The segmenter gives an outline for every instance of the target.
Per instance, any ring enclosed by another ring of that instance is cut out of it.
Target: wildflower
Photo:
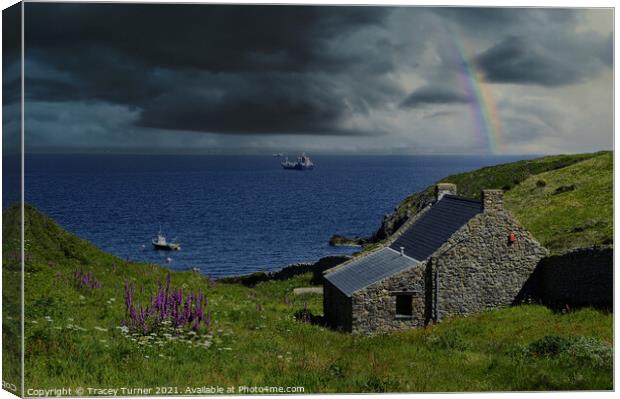
[[[205,311],[208,301],[202,292],[184,294],[182,289],[173,290],[170,286],[171,282],[170,273],[168,273],[164,284],[160,283],[158,291],[152,296],[146,305],[137,305],[135,297],[135,287],[126,280],[125,285],[125,303],[127,319],[122,322],[132,331],[153,335],[155,331],[175,328],[190,327],[196,335],[203,325],[210,329],[211,317],[209,313],[205,318]]]
[[[92,272],[85,272],[78,270],[76,270],[73,275],[74,280],[74,284],[79,288],[88,288],[92,289],[101,288],[102,284],[99,280],[95,278]]]

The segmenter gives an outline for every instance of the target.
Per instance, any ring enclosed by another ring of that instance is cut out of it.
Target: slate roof
[[[398,252],[388,247],[353,261],[339,269],[325,275],[324,277],[346,295],[350,297],[353,292],[366,287],[373,283],[383,279],[418,263],[416,260],[407,256],[403,256]]]
[[[431,255],[455,233],[459,229],[469,221],[473,217],[482,212],[480,201],[473,200],[451,195],[444,195],[441,200],[436,203],[424,214],[416,221],[396,240],[389,246],[397,251],[400,251],[400,247],[404,247],[405,254],[420,261],[424,260]]]

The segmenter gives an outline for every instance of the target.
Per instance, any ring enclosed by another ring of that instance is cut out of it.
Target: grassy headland
[[[562,253],[575,248],[609,244],[613,241],[613,152],[606,151],[597,153],[549,156],[483,168],[446,177],[440,181],[457,184],[458,194],[470,198],[479,198],[482,189],[502,189],[506,191],[505,206],[537,238],[540,243],[555,253]],[[424,208],[434,200],[434,184],[422,191],[411,195],[401,202],[392,214],[385,219],[371,241],[380,242],[390,236],[409,218]]]
[[[467,318],[457,318],[426,328],[369,337],[345,334],[296,320],[295,313],[305,308],[316,314],[322,314],[322,297],[315,294],[293,295],[293,288],[312,285],[312,274],[308,273],[287,280],[262,282],[253,287],[213,282],[194,272],[171,273],[171,286],[184,292],[201,290],[208,297],[211,325],[195,334],[185,330],[168,334],[166,329],[145,335],[139,332],[125,332],[120,325],[127,317],[124,296],[125,283],[134,284],[138,301],[145,305],[165,282],[168,271],[155,265],[126,262],[65,231],[47,217],[26,206],[26,338],[26,388],[73,387],[150,387],[173,386],[183,395],[187,387],[216,386],[303,386],[306,392],[368,392],[613,389],[611,348],[613,315],[593,309],[582,309],[564,313],[556,313],[542,306],[530,305],[491,311]],[[567,184],[554,173],[570,165],[576,167],[581,164],[558,157],[564,167],[543,168],[522,177],[523,187],[513,188],[543,203],[547,192],[554,202],[567,194],[587,198],[585,181],[573,180],[576,189],[553,196],[557,186]],[[20,287],[14,283],[20,272],[12,257],[19,243],[12,235],[17,234],[18,209],[13,208],[4,213],[3,266],[3,302],[16,306]],[[4,319],[4,338],[17,342],[17,319]],[[545,190],[529,191],[530,177],[547,172]],[[4,377],[14,375],[19,366],[5,351]],[[99,286],[84,285],[74,277],[89,272]],[[601,154],[594,156],[581,156],[581,161],[588,159],[595,163],[583,167],[599,169],[598,158],[611,155]],[[588,234],[578,240],[602,240],[604,236]],[[520,209],[510,193],[507,202]],[[469,186],[454,180],[464,191]],[[531,221],[547,217],[543,212]],[[515,211],[520,218],[528,213]]]

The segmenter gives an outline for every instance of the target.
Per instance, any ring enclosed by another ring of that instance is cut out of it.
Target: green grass
[[[546,247],[554,253],[561,253],[573,248],[613,243],[613,157],[610,152],[557,170],[541,173],[530,177],[506,193],[505,205],[527,229]]]
[[[208,296],[213,317],[213,344],[208,349],[176,341],[162,345],[134,342],[117,328],[124,316],[123,285],[126,280],[133,281],[144,299],[165,279],[166,271],[158,266],[125,262],[60,229],[53,221],[27,206],[26,331],[26,388],[74,387],[176,386],[182,394],[187,386],[303,386],[306,392],[366,392],[613,389],[611,359],[599,363],[587,355],[580,357],[523,355],[529,345],[547,336],[596,338],[595,345],[607,353],[612,340],[612,314],[590,309],[582,309],[565,314],[555,313],[544,307],[531,305],[487,312],[471,317],[448,320],[437,326],[369,337],[348,335],[294,320],[294,314],[306,305],[315,314],[322,314],[322,299],[320,295],[293,296],[293,288],[311,285],[311,273],[287,280],[266,282],[251,288],[235,284],[214,283],[195,273],[172,273],[172,285],[187,290],[202,289]],[[5,285],[15,279],[16,272],[7,256],[16,244],[10,224],[16,217],[13,209],[4,214],[4,301],[14,301],[15,288]],[[91,271],[103,284],[101,289],[81,289],[72,284],[70,276],[76,269]],[[6,377],[14,367],[4,368]],[[160,336],[152,341],[165,341]]]
[[[21,259],[19,255],[21,220],[19,210],[15,208],[3,213],[3,238],[2,300],[3,322],[2,336],[3,354],[2,358],[3,374],[3,380],[9,388],[13,387],[17,389],[11,391],[18,394],[21,387],[21,320]]]
[[[575,248],[609,243],[612,239],[613,187],[613,152],[599,152],[587,154],[544,156],[540,158],[487,167],[446,177],[441,182],[456,183],[459,195],[471,198],[479,198],[482,189],[502,189],[506,191],[506,206],[518,219],[521,223],[531,231],[538,241],[556,254]],[[434,200],[434,184],[423,190],[404,199],[392,215],[385,220],[373,239],[380,243],[388,237],[410,217],[418,212]],[[553,195],[557,187],[575,185],[574,191]],[[544,180],[548,185],[543,189],[534,189],[538,180]],[[370,245],[366,250],[374,248]]]

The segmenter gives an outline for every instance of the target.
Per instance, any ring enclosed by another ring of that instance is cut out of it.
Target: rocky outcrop
[[[301,274],[313,272],[312,284],[321,284],[323,279],[323,272],[328,269],[336,266],[350,259],[350,256],[328,256],[320,259],[316,262],[312,263],[301,263],[289,265],[277,271],[262,272],[258,272],[246,275],[225,277],[221,278],[216,281],[231,284],[242,284],[246,286],[252,287],[261,282],[275,280],[285,280]]]
[[[329,246],[352,246],[356,247],[358,246],[362,246],[368,243],[368,239],[359,237],[350,238],[345,236],[339,235],[333,235],[329,241]]]

